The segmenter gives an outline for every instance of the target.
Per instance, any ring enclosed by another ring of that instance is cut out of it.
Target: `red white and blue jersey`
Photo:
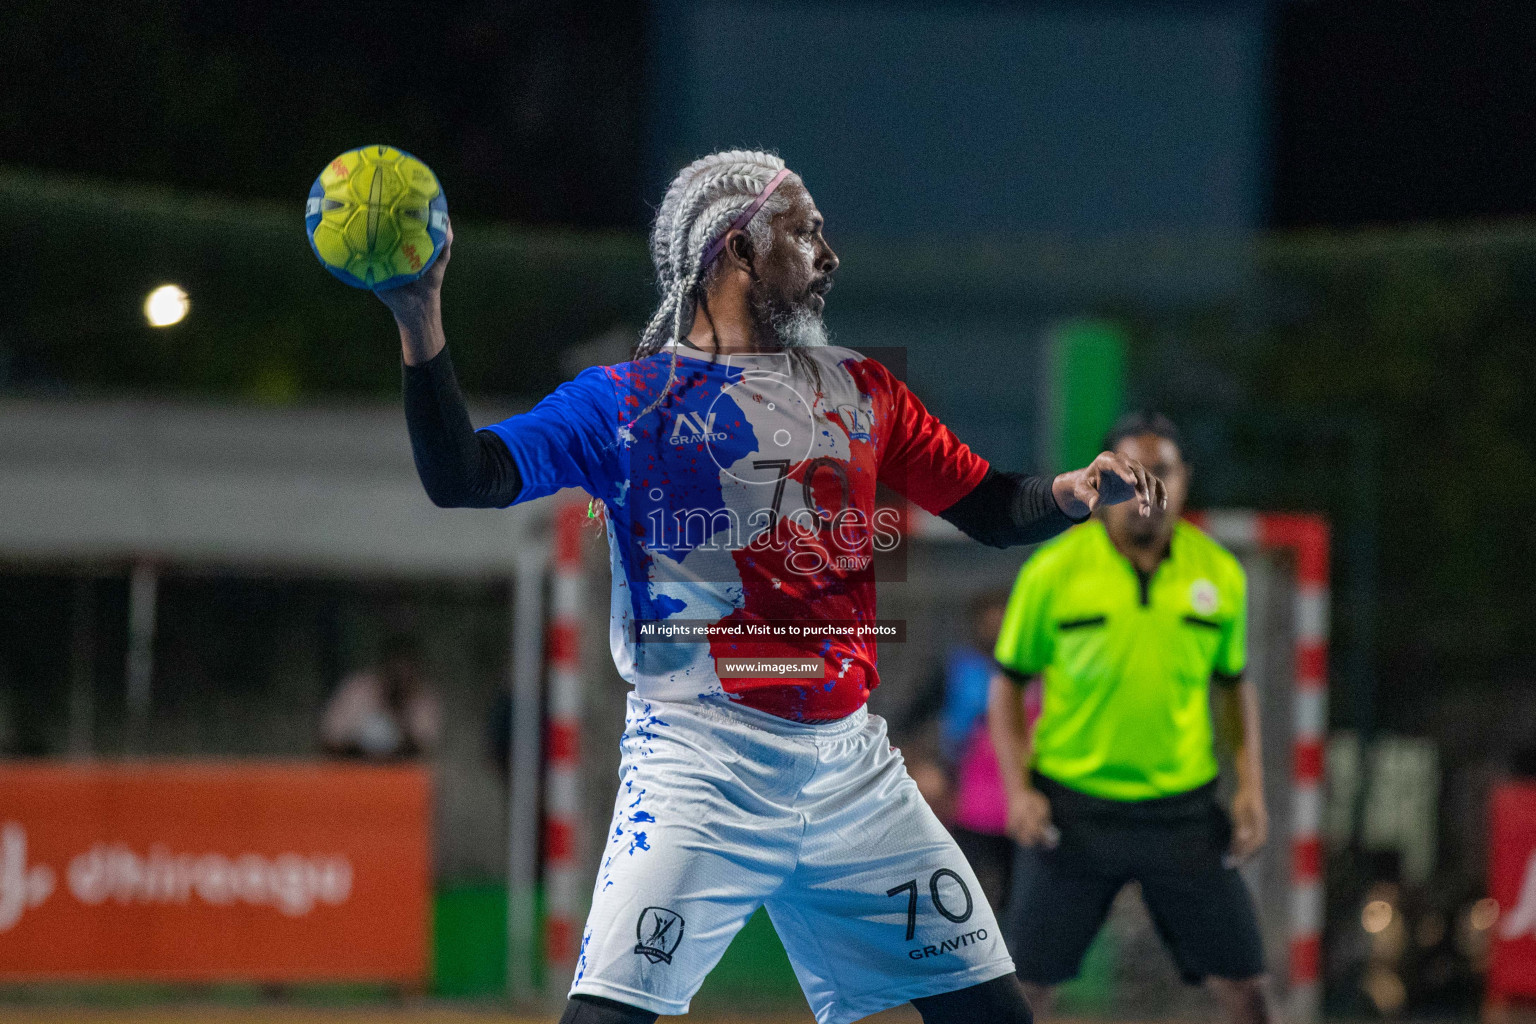
[[[989,467],[941,423],[883,365],[847,349],[828,347],[785,353],[710,356],[679,348],[678,376],[664,402],[642,416],[666,384],[671,349],[641,360],[586,370],[529,411],[487,428],[504,440],[524,480],[519,502],[579,486],[605,507],[613,575],[610,642],[616,666],[641,697],[662,700],[729,699],[776,716],[799,721],[831,720],[858,710],[878,683],[876,644],[853,627],[876,622],[875,554],[899,543],[899,513],[876,503],[877,484],[885,485],[931,513],[939,513],[973,490]],[[820,658],[820,679],[774,677],[720,678],[716,658]],[[714,626],[708,641],[664,642],[643,638],[666,622]],[[811,637],[795,637],[793,627],[822,623]]]

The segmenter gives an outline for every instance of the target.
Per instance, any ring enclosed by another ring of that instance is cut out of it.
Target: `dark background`
[[[0,91],[0,162],[128,180],[165,183],[249,198],[291,199],[303,195],[340,140],[408,139],[447,183],[454,211],[523,223],[634,227],[645,218],[636,190],[644,71],[645,6],[637,3],[488,3],[372,4],[361,10],[294,2],[201,3],[130,0],[119,3],[23,0],[0,9],[0,37],[6,40],[9,87]]]
[[[410,138],[447,183],[455,212],[525,224],[639,229],[657,198],[640,195],[647,71],[660,63],[649,47],[647,4],[616,0],[598,5],[560,0],[525,6],[448,0],[426,7],[374,4],[365,18],[303,3],[17,0],[0,9],[0,32],[8,52],[0,98],[0,163],[284,200],[302,195],[338,140]],[[1269,224],[1281,228],[1523,216],[1536,210],[1536,20],[1527,4],[1313,0],[1272,6]],[[772,78],[796,69],[753,66],[750,40],[743,40],[741,75],[763,77],[763,103],[772,103]]]

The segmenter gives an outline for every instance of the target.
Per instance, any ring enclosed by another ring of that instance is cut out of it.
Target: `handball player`
[[[419,281],[377,294],[395,314],[403,347],[406,419],[418,471],[429,497],[440,506],[503,507],[576,487],[587,492],[605,523],[612,564],[611,648],[619,672],[630,684],[619,788],[564,1020],[568,1024],[649,1024],[659,1014],[681,1014],[745,920],[766,905],[819,1024],[842,1024],[910,1000],[929,1024],[1027,1024],[1032,1016],[992,913],[964,856],[923,800],[865,701],[879,681],[874,641],[855,627],[876,622],[873,559],[897,534],[875,501],[878,482],[994,547],[1044,541],[1106,505],[1124,503],[1145,518],[1166,500],[1161,482],[1125,453],[1102,453],[1088,467],[1048,478],[997,471],[953,435],[879,362],[828,344],[822,313],[838,264],[809,191],[775,154],[729,150],[694,161],[673,180],[656,217],[650,243],[661,299],[629,362],[585,370],[525,414],[473,430],[445,344],[440,305],[448,249]],[[704,628],[697,638],[647,643],[658,624]]]

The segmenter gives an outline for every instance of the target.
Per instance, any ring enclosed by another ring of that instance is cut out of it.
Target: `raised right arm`
[[[590,370],[556,390],[531,411],[477,431],[473,428],[446,344],[441,313],[441,287],[454,236],[449,225],[447,242],[434,265],[416,282],[375,294],[395,315],[401,341],[405,411],[417,472],[431,501],[442,507],[500,507],[546,495],[567,487],[580,487],[597,497],[605,497],[604,482],[624,467],[613,457],[618,407],[612,385],[600,370]]]
[[[1098,506],[1136,499],[1146,515],[1154,504],[1166,505],[1164,485],[1137,463],[1114,453],[1102,453],[1086,468],[1053,476],[1030,476],[996,471],[959,439],[911,393],[905,384],[874,360],[866,360],[862,371],[883,380],[890,397],[889,423],[880,457],[880,480],[931,513],[940,516],[977,541],[995,547],[1040,543],[1085,520]]]
[[[522,489],[522,476],[505,443],[493,434],[474,430],[448,354],[441,313],[441,289],[453,242],[452,224],[448,224],[446,242],[435,263],[414,283],[374,293],[395,315],[402,348],[404,405],[415,465],[428,497],[439,507],[503,507],[514,502]]]
[[[423,364],[403,366],[403,389],[406,418],[416,469],[429,498],[439,507],[493,508],[514,504],[523,489],[522,475],[505,442],[491,431],[474,431],[448,352],[445,347]]]

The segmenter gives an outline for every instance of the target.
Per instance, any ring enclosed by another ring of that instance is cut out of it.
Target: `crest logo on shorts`
[[[637,935],[638,943],[634,950],[636,954],[644,955],[651,963],[665,962],[670,964],[674,953],[682,937],[685,923],[683,918],[675,912],[661,907],[647,907],[642,911],[637,923]]]

